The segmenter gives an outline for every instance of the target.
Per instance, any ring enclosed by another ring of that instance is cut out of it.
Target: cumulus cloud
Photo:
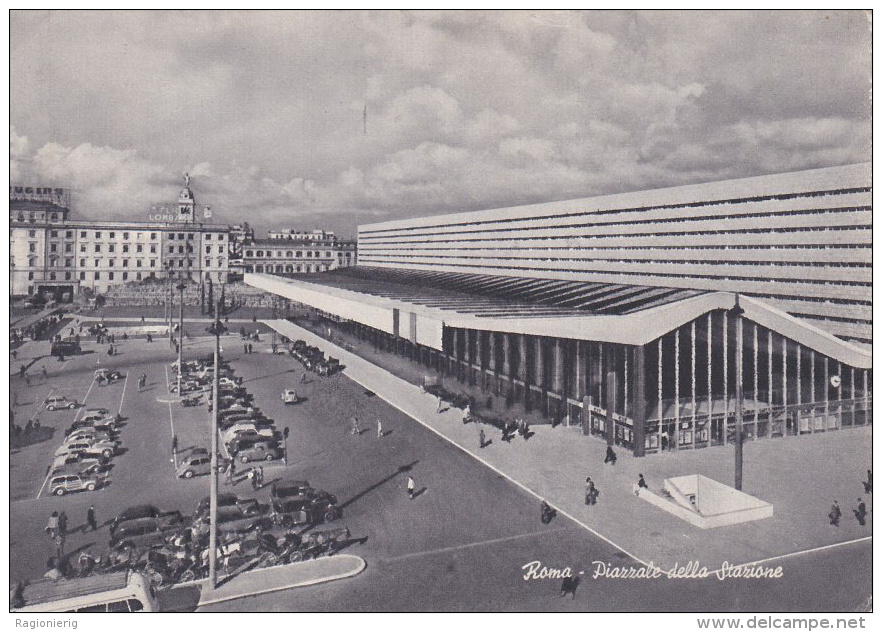
[[[10,178],[76,189],[77,211],[92,217],[137,217],[153,204],[174,204],[185,170],[191,173],[199,204],[210,204],[221,222],[247,219],[258,226],[314,224],[352,235],[358,222],[515,204],[870,160],[870,24],[862,12],[441,12],[209,12],[183,17],[177,12],[13,13],[10,43],[11,96]]]

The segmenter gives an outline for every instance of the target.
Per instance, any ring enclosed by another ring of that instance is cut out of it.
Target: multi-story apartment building
[[[323,272],[339,268],[351,266],[356,263],[356,242],[338,240],[324,241],[283,239],[261,239],[245,245],[243,251],[243,272],[268,272],[282,274]]]
[[[146,279],[171,277],[199,281],[226,282],[229,265],[229,230],[227,226],[198,221],[194,195],[190,189],[188,184],[181,193],[176,214],[151,215],[150,222],[70,220],[69,195],[63,189],[38,187],[10,186],[10,294],[19,295],[52,292],[60,299],[65,294],[73,295],[85,288],[104,293],[113,285]]]

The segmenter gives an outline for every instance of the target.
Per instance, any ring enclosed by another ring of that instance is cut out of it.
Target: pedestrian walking
[[[484,429],[479,430],[479,446],[482,450],[483,449],[486,443],[486,437]]]
[[[56,558],[60,563],[64,556],[65,536],[63,533],[59,532],[55,537],[56,553]]]
[[[233,484],[234,466],[235,461],[232,461],[229,466],[226,470],[226,484],[231,485]]]
[[[306,372],[304,372],[301,377],[300,382],[301,384],[306,383],[307,379],[307,375]]]
[[[152,343],[153,339],[151,334],[149,333],[148,332],[146,336],[147,342],[148,343]]]
[[[585,501],[585,505],[592,505],[596,504],[596,498],[598,494],[596,487],[594,483],[589,476],[586,478]]]
[[[382,422],[378,418],[377,425],[377,438],[382,438],[384,435],[382,427]]]
[[[31,420],[30,421],[29,419],[24,428],[24,432],[26,435],[31,433],[29,432],[31,432],[33,428],[33,424]]]
[[[62,536],[66,536],[67,532],[67,517],[65,511],[60,511],[58,518],[58,531]]]
[[[872,493],[872,470],[868,468],[867,473],[867,481],[862,483],[864,487],[865,493],[869,494]]]
[[[437,412],[439,415],[442,411],[443,405],[443,399],[439,394],[438,398],[437,407]]]
[[[556,515],[556,512],[546,501],[542,500],[540,505],[541,519],[542,524],[549,524],[553,519]]]
[[[351,426],[352,424],[351,433],[353,435],[360,435],[360,431],[359,424],[357,416],[353,415],[351,419]]]
[[[243,350],[244,354],[248,354],[248,347],[247,343],[243,343]]]
[[[255,491],[258,489],[257,476],[256,472],[254,468],[249,468],[247,476],[251,484],[253,490]]]
[[[94,506],[90,505],[87,511],[86,521],[87,525],[87,530],[96,531],[98,527],[96,518],[96,514]]]
[[[865,526],[865,521],[867,513],[866,506],[861,497],[858,500],[858,508],[854,510],[854,514],[857,520],[861,526]]]
[[[177,454],[178,448],[178,439],[177,435],[173,435],[172,444],[172,456],[170,460],[171,462],[176,463]]]
[[[408,477],[407,484],[407,492],[410,500],[413,500],[414,496],[415,484],[413,477]]]
[[[643,488],[648,489],[648,485],[642,473],[641,472],[638,476],[638,480],[637,484],[639,488]]]
[[[17,359],[17,350],[13,350],[12,353],[13,358],[14,360]]]
[[[257,485],[257,489],[262,489],[264,482],[264,472],[262,466],[258,466],[256,473]]]
[[[842,513],[837,501],[835,499],[828,515],[830,521],[830,525],[839,527],[839,523]]]

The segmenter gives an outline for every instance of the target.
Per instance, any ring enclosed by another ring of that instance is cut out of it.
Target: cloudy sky
[[[213,206],[216,220],[270,226],[322,227],[353,236],[358,223],[578,197],[870,160],[870,22],[862,12],[604,13],[534,12],[472,13],[332,12],[294,13],[251,12],[215,13],[13,12],[10,18],[10,180],[17,183],[73,188],[79,216],[145,219],[152,205],[173,203],[188,171],[199,203]]]

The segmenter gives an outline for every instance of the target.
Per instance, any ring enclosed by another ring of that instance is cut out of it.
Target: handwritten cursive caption
[[[685,564],[676,563],[670,568],[666,570],[651,562],[644,566],[616,566],[597,560],[591,562],[591,571],[574,571],[571,567],[557,568],[547,566],[536,559],[522,566],[524,580],[559,579],[571,578],[575,574],[584,575],[590,572],[592,579],[604,578],[615,579],[703,579],[714,577],[719,580],[734,579],[779,579],[783,577],[783,570],[782,566],[768,567],[757,564],[736,565],[725,561],[720,568],[712,572],[697,561],[691,561]]]

